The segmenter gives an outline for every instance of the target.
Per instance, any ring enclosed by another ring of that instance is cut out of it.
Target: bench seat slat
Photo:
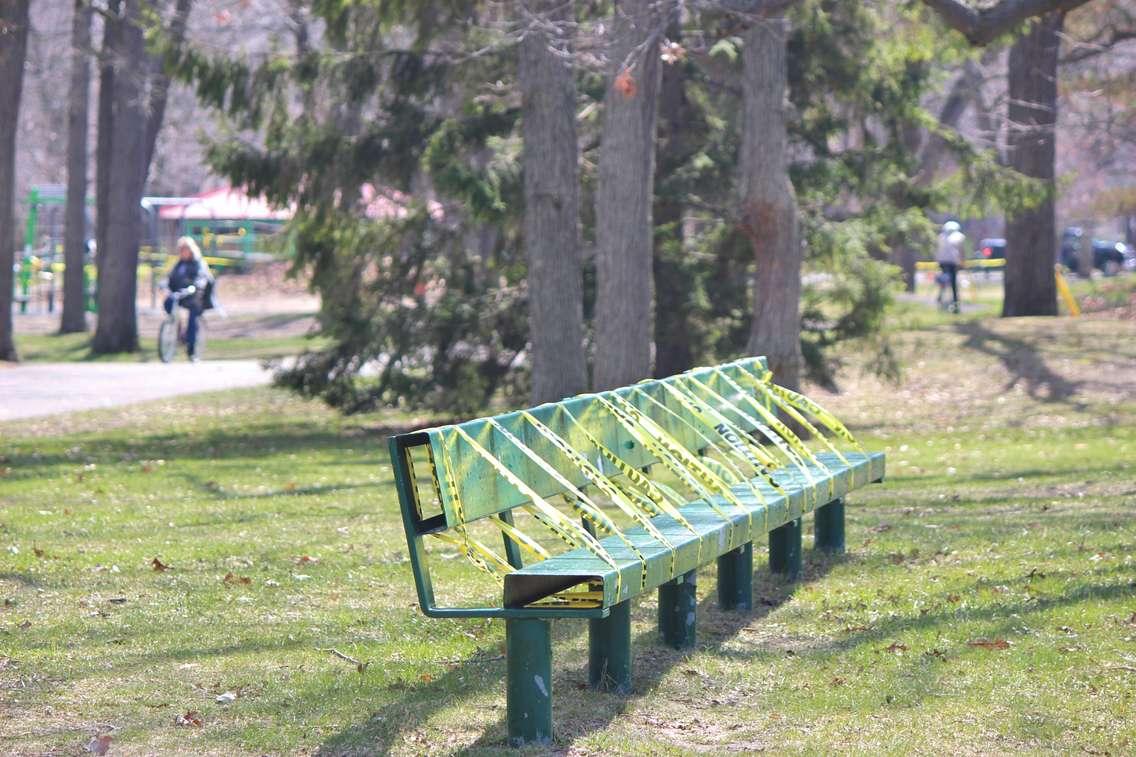
[[[754,482],[767,501],[761,503],[744,484],[734,488],[735,493],[748,512],[741,512],[718,498],[717,507],[730,516],[728,522],[705,501],[695,501],[683,506],[680,511],[698,534],[693,534],[686,527],[667,516],[658,516],[651,521],[675,548],[675,557],[641,527],[629,528],[625,534],[641,551],[646,561],[647,585],[642,582],[643,564],[623,541],[613,535],[600,540],[614,559],[616,569],[582,549],[576,549],[523,568],[505,577],[504,607],[521,607],[549,594],[586,582],[603,584],[604,607],[610,607],[632,596],[656,587],[799,517],[804,513],[840,497],[852,490],[884,478],[884,457],[883,453],[846,453],[847,466],[834,453],[819,453],[817,457],[829,470],[828,474],[814,465],[807,466],[816,481],[811,486],[799,471],[788,467],[774,474],[784,491],[779,494],[764,481]]]

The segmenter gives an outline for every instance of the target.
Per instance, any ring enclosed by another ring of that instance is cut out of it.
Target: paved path
[[[41,416],[71,411],[109,407],[203,391],[268,384],[272,376],[256,360],[220,360],[197,363],[39,363],[14,365],[0,362],[0,421]]]

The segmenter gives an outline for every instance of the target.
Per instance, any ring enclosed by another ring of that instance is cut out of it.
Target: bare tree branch
[[[1060,59],[1061,64],[1072,64],[1081,62],[1111,51],[1114,46],[1126,41],[1136,39],[1136,28],[1120,29],[1113,27],[1106,39],[1089,41],[1069,40],[1074,49]]]
[[[936,12],[948,26],[962,34],[972,46],[981,46],[989,43],[1027,19],[1057,11],[1067,12],[1088,2],[1090,0],[1001,0],[993,5],[977,8],[962,0],[923,0],[924,4]]]

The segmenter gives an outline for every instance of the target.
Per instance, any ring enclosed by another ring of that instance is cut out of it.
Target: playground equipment
[[[243,271],[255,263],[275,259],[285,252],[278,235],[292,215],[290,210],[273,208],[260,198],[251,197],[240,190],[232,187],[223,187],[189,198],[169,198],[153,205],[158,209],[153,215],[167,230],[171,239],[183,236],[191,236],[198,242],[210,266],[221,269],[232,268]]]
[[[173,242],[180,236],[191,236],[198,241],[211,268],[219,272],[229,270],[245,271],[255,263],[274,259],[287,252],[280,233],[292,211],[271,208],[261,199],[249,197],[237,189],[226,187],[190,197],[143,197],[140,206],[144,234],[139,253],[139,289],[150,289],[150,307],[157,307],[158,283],[176,259]],[[64,244],[66,192],[62,185],[40,185],[31,187],[25,199],[26,217],[24,248],[16,266],[14,300],[23,314],[32,311],[54,312],[64,272]],[[84,290],[87,296],[86,308],[90,313],[96,310],[96,274],[93,257],[89,254],[84,269]],[[93,229],[93,218],[87,212],[86,229]],[[87,198],[87,206],[93,206],[93,198]]]

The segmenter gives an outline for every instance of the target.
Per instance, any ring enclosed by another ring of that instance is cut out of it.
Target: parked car
[[[1124,243],[1094,238],[1091,242],[1092,258],[1092,266],[1107,276],[1113,276],[1126,268],[1131,269],[1136,268],[1136,253]],[[1079,265],[1081,239],[1079,234],[1073,235],[1071,231],[1080,232],[1080,229],[1067,229],[1062,244],[1060,262],[1072,272],[1077,274]]]
[[[1098,239],[1092,241],[1093,259],[1094,266],[1106,275],[1115,275],[1126,268],[1130,270],[1136,269],[1136,253],[1124,243]]]
[[[980,242],[974,256],[977,259],[1005,259],[1006,241],[1004,238],[984,238]]]

